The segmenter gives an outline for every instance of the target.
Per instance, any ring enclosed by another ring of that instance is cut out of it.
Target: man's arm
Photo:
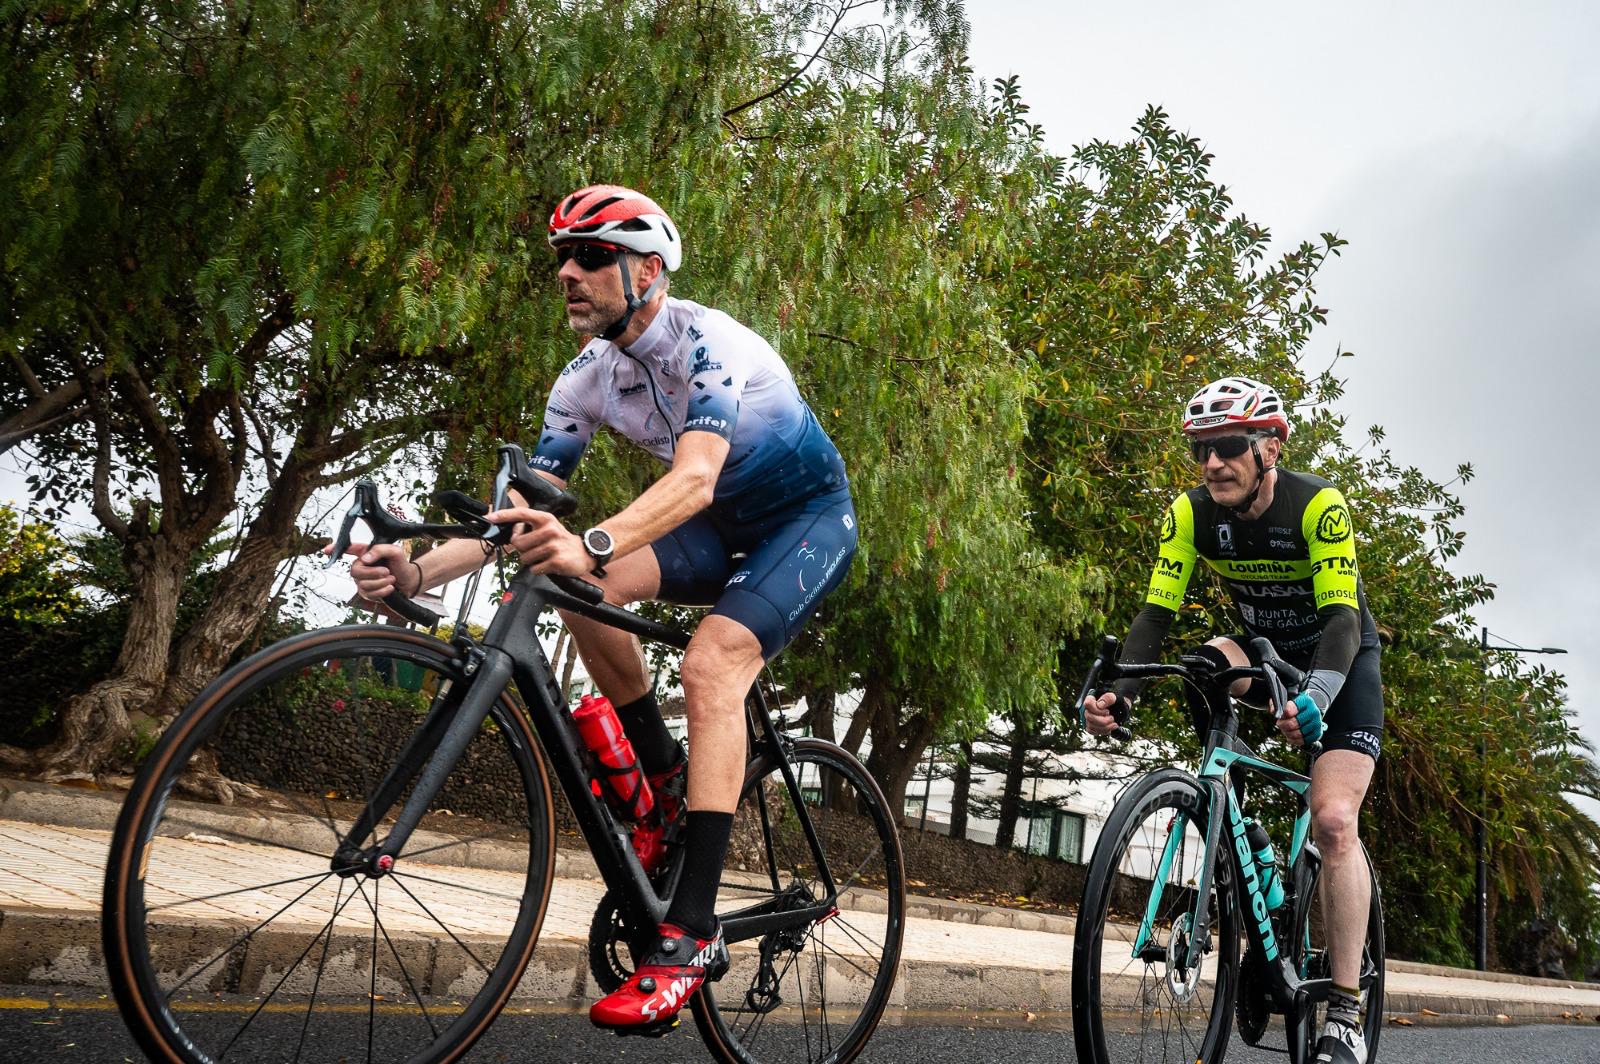
[[[1353,523],[1345,499],[1337,489],[1329,486],[1316,493],[1302,517],[1302,530],[1309,548],[1315,602],[1322,629],[1305,690],[1326,710],[1339,692],[1360,645],[1358,574]]]
[[[612,536],[614,547],[613,560],[646,546],[710,504],[718,476],[729,449],[728,441],[713,433],[688,432],[679,437],[672,468],[624,510],[598,525]],[[596,563],[584,547],[580,536],[566,529],[555,516],[519,505],[485,515],[495,523],[520,523],[524,525],[509,541],[524,563],[541,572],[584,577],[592,572]]]
[[[1158,559],[1152,573],[1145,605],[1135,617],[1125,640],[1120,660],[1130,664],[1151,662],[1156,659],[1192,577],[1198,557],[1194,544],[1194,519],[1192,505],[1186,493],[1174,500],[1163,516]],[[1095,734],[1107,734],[1115,725],[1110,711],[1115,702],[1124,700],[1130,707],[1147,681],[1137,679],[1125,679],[1115,682],[1111,693],[1088,699],[1084,708],[1090,731]]]
[[[648,545],[708,506],[713,501],[715,485],[730,448],[729,441],[716,433],[690,430],[678,438],[672,467],[627,507],[598,526],[610,534],[615,545],[615,557],[620,557]]]

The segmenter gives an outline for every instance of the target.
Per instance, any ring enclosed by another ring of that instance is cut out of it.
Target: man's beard
[[[575,310],[568,306],[567,313],[570,327],[579,334],[598,335],[608,328],[621,317],[626,308],[620,300],[614,305],[606,305],[591,300],[584,309]]]

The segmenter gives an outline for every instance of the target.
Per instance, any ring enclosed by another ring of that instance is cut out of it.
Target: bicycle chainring
[[[602,896],[591,923],[588,945],[589,968],[603,994],[608,994],[620,988],[633,973],[632,960],[628,942],[631,931],[612,892],[608,891]]]
[[[1236,998],[1237,1027],[1242,1038],[1252,1047],[1259,1045],[1272,1014],[1272,1007],[1267,983],[1268,975],[1255,949],[1246,951],[1244,961],[1240,966],[1240,984]]]

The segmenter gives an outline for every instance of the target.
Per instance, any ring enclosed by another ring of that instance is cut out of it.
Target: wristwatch
[[[593,575],[606,576],[604,567],[611,559],[614,553],[614,541],[611,535],[602,528],[596,527],[589,529],[582,534],[581,540],[586,551],[595,560]]]

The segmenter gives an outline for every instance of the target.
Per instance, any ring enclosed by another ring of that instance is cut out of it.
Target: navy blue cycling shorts
[[[710,605],[712,614],[730,617],[757,635],[764,658],[769,661],[795,637],[823,600],[843,579],[857,548],[858,533],[851,495],[848,488],[811,497],[779,511],[742,524],[721,519],[708,510],[696,515],[651,544],[662,575],[658,599],[683,605]]]

